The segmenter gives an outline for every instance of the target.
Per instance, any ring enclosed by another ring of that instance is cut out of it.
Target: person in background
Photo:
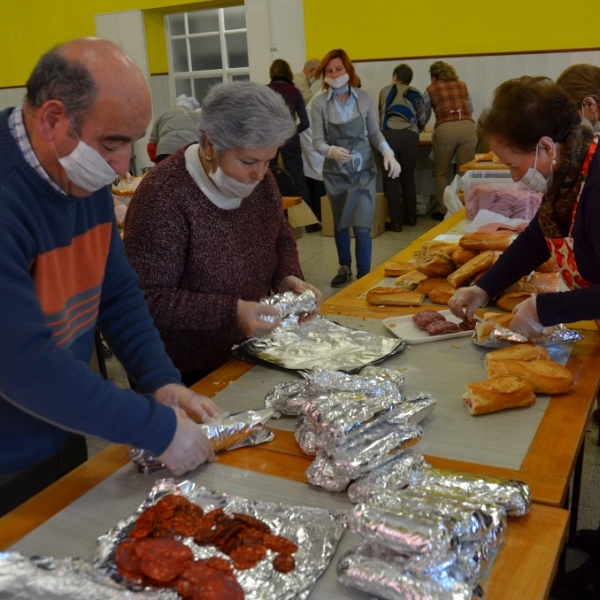
[[[415,172],[418,155],[419,133],[425,128],[426,116],[422,96],[418,90],[410,86],[414,74],[409,65],[400,64],[393,71],[392,84],[385,87],[380,91],[379,104],[381,127],[385,138],[395,154],[396,160],[402,165],[399,182],[383,174],[384,191],[387,199],[390,218],[389,230],[396,232],[402,231],[402,223],[413,226],[417,223],[417,203],[415,179]],[[399,193],[402,189],[402,199]]]
[[[302,95],[292,82],[293,74],[290,66],[284,59],[277,59],[271,64],[269,73],[271,78],[268,87],[277,93],[281,95],[294,121],[298,123],[296,132],[279,150],[286,169],[291,175],[295,185],[296,191],[315,213],[312,201],[305,179],[303,162],[299,134],[308,128],[310,124]],[[306,228],[309,232],[318,230],[320,226],[311,225]],[[278,161],[277,155],[270,164],[276,166]]]
[[[460,81],[453,67],[442,61],[436,61],[429,68],[431,83],[423,94],[427,122],[430,120],[432,108],[436,119],[432,141],[436,178],[436,192],[439,209],[430,215],[434,220],[444,220],[447,210],[443,203],[444,190],[450,183],[452,178],[451,167],[453,156],[459,165],[474,159],[477,143],[477,137],[474,120],[472,116],[473,109],[472,102],[465,83]]]
[[[596,133],[600,132],[600,68],[594,65],[586,64],[575,64],[564,70],[557,79],[556,83],[567,95],[571,99],[582,119],[582,123],[586,125]]]
[[[545,77],[522,77],[502,83],[495,91],[491,109],[484,112],[478,120],[478,132],[483,139],[488,139],[491,149],[509,169],[513,180],[520,181],[532,190],[546,193],[534,219],[475,285],[458,289],[449,302],[449,307],[456,316],[472,321],[476,310],[502,291],[552,257],[563,280],[569,291],[533,295],[515,307],[510,329],[533,340],[543,332],[544,327],[592,319],[600,324],[600,230],[596,225],[600,220],[600,154],[597,150],[598,139],[590,129],[582,124],[575,105],[560,87]],[[600,590],[600,538],[598,532],[589,541],[590,557],[581,567],[556,580],[551,592],[552,598],[585,600],[598,597]]]
[[[400,166],[378,126],[375,107],[370,94],[357,88],[358,80],[354,67],[345,51],[340,48],[327,53],[315,73],[316,78],[322,78],[325,92],[314,97],[311,111],[314,148],[325,158],[323,166],[323,178],[332,209],[334,225],[334,235],[340,268],[331,283],[331,287],[342,287],[352,279],[350,227],[354,230],[357,277],[361,277],[370,271],[372,246],[370,231],[373,223],[375,204],[376,166],[371,144],[383,155],[384,168],[392,178],[399,176]]]
[[[320,61],[314,58],[307,60],[302,71],[293,75],[293,83],[301,91],[305,105],[308,105],[314,94],[311,87],[316,80],[315,77],[315,71],[319,65]]]
[[[152,129],[147,146],[148,157],[156,164],[162,161],[183,146],[197,140],[197,128],[200,105],[196,99],[182,94],[176,98],[175,106],[162,113],[156,120]]]
[[[139,283],[168,352],[187,383],[192,384],[230,359],[232,346],[250,337],[267,335],[280,323],[276,307],[258,303],[271,293],[311,290],[317,295],[318,305],[314,314],[302,316],[301,321],[316,317],[322,298],[320,291],[303,281],[295,239],[282,209],[282,200],[269,165],[281,145],[295,133],[296,127],[283,98],[266,86],[248,82],[234,82],[213,86],[204,100],[199,123],[199,141],[179,150],[168,160],[151,169],[139,185],[128,207],[124,239],[125,251],[139,278]]]
[[[0,112],[0,386],[0,516],[87,460],[85,434],[151,451],[178,476],[215,456],[210,443],[186,411],[201,419],[221,412],[209,399],[185,389],[151,321],[134,274],[125,257],[115,221],[110,182],[127,173],[133,142],[143,136],[151,116],[150,96],[143,75],[128,56],[114,43],[94,37],[70,41],[42,56],[29,78],[24,104]],[[88,368],[93,352],[96,326],[135,381],[140,393],[119,388]]]

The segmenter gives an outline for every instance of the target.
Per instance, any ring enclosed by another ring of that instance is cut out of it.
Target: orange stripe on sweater
[[[45,315],[52,315],[64,310],[69,300],[75,296],[100,285],[104,276],[105,268],[110,245],[112,223],[104,223],[96,226],[79,236],[73,238],[71,245],[67,247],[57,248],[37,256],[32,266],[32,272],[36,293],[43,311]]]

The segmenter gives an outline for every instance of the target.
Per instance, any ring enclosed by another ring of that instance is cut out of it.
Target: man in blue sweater
[[[151,451],[177,476],[214,457],[210,442],[186,412],[200,419],[221,414],[219,409],[207,398],[194,393],[180,383],[180,377],[167,355],[147,310],[135,276],[126,259],[114,220],[110,181],[127,173],[133,142],[143,136],[151,116],[150,97],[144,78],[130,58],[116,45],[106,40],[87,38],[66,43],[42,56],[30,77],[23,105],[0,112],[0,516],[87,459],[84,433]],[[96,325],[137,385],[137,392],[120,389],[89,369]]]

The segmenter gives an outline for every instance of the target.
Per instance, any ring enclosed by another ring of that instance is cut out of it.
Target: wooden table
[[[282,206],[285,211],[293,206],[300,204],[302,201],[302,197],[298,196],[283,196],[282,199]]]
[[[16,543],[16,549],[30,555],[40,551],[56,556],[68,555],[70,550],[85,560],[91,560],[97,537],[128,515],[144,500],[153,480],[164,475],[143,476],[136,474],[131,465],[121,468],[128,463],[126,446],[113,445],[28,501],[0,519],[0,550],[4,550]],[[547,598],[551,581],[556,571],[559,553],[564,542],[568,513],[563,510],[534,504],[527,516],[510,520],[506,540],[485,583],[486,600],[542,600]],[[262,448],[249,448],[221,454],[217,466],[209,465],[200,466],[189,478],[207,486],[218,483],[218,488],[227,491],[228,479],[233,493],[246,492],[248,498],[257,493],[257,484],[252,481],[265,482],[278,490],[278,495],[285,494],[288,487],[291,502],[328,507],[349,506],[349,502],[342,494],[332,494],[296,483],[278,485],[277,481],[259,476],[243,476],[244,472],[252,471],[252,467],[239,469],[246,459],[257,465],[259,460],[250,457],[260,452],[264,463],[279,464],[279,470],[286,473],[289,480],[290,467],[299,459]],[[335,580],[335,568],[341,553],[353,545],[356,540],[346,533],[335,556],[319,581],[309,599],[316,600],[338,597],[366,599],[367,595],[341,586]],[[232,463],[237,467],[227,471],[226,466]],[[264,485],[265,495],[269,495],[268,486]],[[18,541],[31,533],[25,540]]]

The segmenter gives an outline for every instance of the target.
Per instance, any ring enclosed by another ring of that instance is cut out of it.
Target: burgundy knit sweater
[[[281,206],[281,198],[274,178],[269,171],[250,196],[244,199],[238,209],[226,210],[218,208],[201,191],[186,170],[183,147],[166,160],[157,165],[144,177],[130,203],[127,212],[124,241],[126,254],[139,277],[139,283],[169,355],[179,370],[214,369],[229,360],[232,346],[246,339],[236,323],[237,300],[257,301],[271,293],[279,291],[279,284],[285,276],[292,275],[302,278],[296,243]]]

